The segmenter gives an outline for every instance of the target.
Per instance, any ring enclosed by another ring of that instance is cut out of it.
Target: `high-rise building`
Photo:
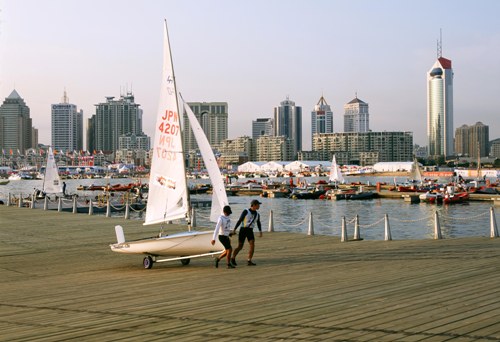
[[[66,91],[65,90],[61,103],[52,105],[51,124],[51,143],[53,148],[57,150],[70,151],[79,151],[83,149],[83,110],[78,111],[76,105],[69,103]]]
[[[485,157],[489,155],[489,127],[478,121],[475,125],[467,126],[469,125],[463,125],[455,130],[455,153],[458,155],[477,158],[479,153],[479,157]]]
[[[289,161],[294,159],[297,153],[294,149],[296,148],[293,140],[284,136],[262,136],[256,140],[256,157],[255,161]]]
[[[429,153],[431,157],[443,156],[444,157],[454,155],[453,120],[453,73],[451,60],[445,58],[441,56],[441,42],[438,42],[438,59],[427,73],[427,130]]]
[[[0,148],[8,153],[12,150],[13,154],[18,152],[24,154],[25,150],[35,147],[36,142],[33,138],[33,132],[35,131],[32,126],[32,120],[30,117],[30,109],[25,102],[15,90],[13,90],[0,107]]]
[[[337,163],[345,164],[372,165],[377,162],[410,161],[413,159],[413,136],[412,132],[368,132],[350,132],[323,134],[315,134],[313,138],[312,150],[325,153],[320,160],[330,160],[334,152],[337,157]]]
[[[287,96],[286,100],[282,101],[279,107],[274,107],[274,121],[275,125],[274,130],[276,137],[283,136],[291,140],[293,145],[293,151],[294,157],[302,148],[302,109],[300,106],[296,106],[294,101],[291,101]]]
[[[254,140],[262,136],[273,136],[274,134],[274,120],[271,118],[259,118],[256,120],[252,121],[252,137]]]
[[[200,124],[211,146],[218,144],[228,138],[228,106],[227,102],[189,102],[188,105],[192,110]],[[183,132],[184,148],[185,152],[189,152],[191,150],[196,150],[198,146],[190,125],[187,115],[184,110],[183,121]]]
[[[311,113],[311,137],[316,133],[333,133],[333,113],[330,106],[326,101],[322,95],[318,102],[314,107],[314,109]]]
[[[357,96],[344,106],[344,132],[369,132],[369,105],[363,101],[357,98]]]
[[[138,136],[143,135],[142,128],[142,110],[139,108],[140,104],[135,103],[133,93],[128,93],[124,96],[122,95],[118,100],[114,100],[114,97],[106,97],[106,102],[95,105],[96,107],[96,112],[89,121],[88,150],[109,151],[115,152],[119,147],[119,137],[130,133]]]

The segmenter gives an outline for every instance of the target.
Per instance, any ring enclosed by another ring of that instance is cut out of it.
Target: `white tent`
[[[261,171],[265,172],[272,171],[283,171],[286,164],[290,162],[275,161],[271,161],[266,163],[261,166]]]
[[[239,166],[238,167],[238,172],[243,173],[260,172],[261,170],[261,166],[265,164],[265,162],[247,162]]]
[[[294,161],[290,163],[289,163],[285,166],[285,170],[288,171],[294,172],[309,171],[316,171],[320,168],[324,171],[330,167],[330,162],[326,161]]]
[[[404,172],[409,172],[411,171],[413,162],[411,161],[407,161],[409,162],[381,162],[374,164],[373,169],[377,172],[393,172],[397,171]]]

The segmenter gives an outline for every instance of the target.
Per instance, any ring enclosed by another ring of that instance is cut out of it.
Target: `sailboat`
[[[336,158],[335,154],[334,153],[330,170],[329,181],[333,183],[340,183],[344,182],[344,177],[343,179],[342,173],[339,166],[337,165]]]
[[[47,161],[44,175],[43,186],[43,194],[49,194],[62,193],[63,191],[62,185],[58,171],[57,165],[55,161],[54,155],[51,147],[49,147],[47,157]]]
[[[167,26],[165,21],[164,37],[163,66],[160,100],[157,117],[149,184],[149,192],[144,225],[148,225],[161,223],[162,227],[158,236],[126,242],[122,226],[114,226],[118,243],[110,245],[112,251],[120,253],[145,255],[143,262],[144,268],[149,269],[157,262],[180,260],[183,265],[189,264],[191,258],[220,254],[225,249],[218,240],[215,245],[211,245],[212,231],[192,231],[190,225],[190,205],[182,143],[182,133],[179,112],[178,99]],[[213,185],[211,220],[215,222],[228,202],[219,168],[208,141],[198,121],[187,104],[182,100],[189,120]],[[188,218],[188,231],[169,235],[163,234],[163,224],[170,221],[184,218]]]
[[[415,157],[411,167],[410,177],[413,182],[422,183],[423,179],[419,164],[416,158]]]

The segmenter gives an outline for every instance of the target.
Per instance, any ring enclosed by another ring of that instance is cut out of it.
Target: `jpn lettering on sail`
[[[165,41],[163,55],[163,66],[160,97],[155,129],[150,175],[148,200],[145,221],[144,225],[159,223],[176,219],[185,218],[188,211],[188,197],[182,144],[181,127],[178,111],[177,93],[175,86],[171,54],[168,39],[168,33],[165,26],[164,37]]]

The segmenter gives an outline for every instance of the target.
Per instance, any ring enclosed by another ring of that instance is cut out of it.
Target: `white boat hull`
[[[132,241],[113,244],[110,245],[112,251],[127,254],[141,254],[155,256],[182,257],[217,252],[221,252],[225,249],[217,239],[215,245],[211,244],[212,235],[213,233],[209,231],[205,232],[191,231],[159,237],[154,237]]]

